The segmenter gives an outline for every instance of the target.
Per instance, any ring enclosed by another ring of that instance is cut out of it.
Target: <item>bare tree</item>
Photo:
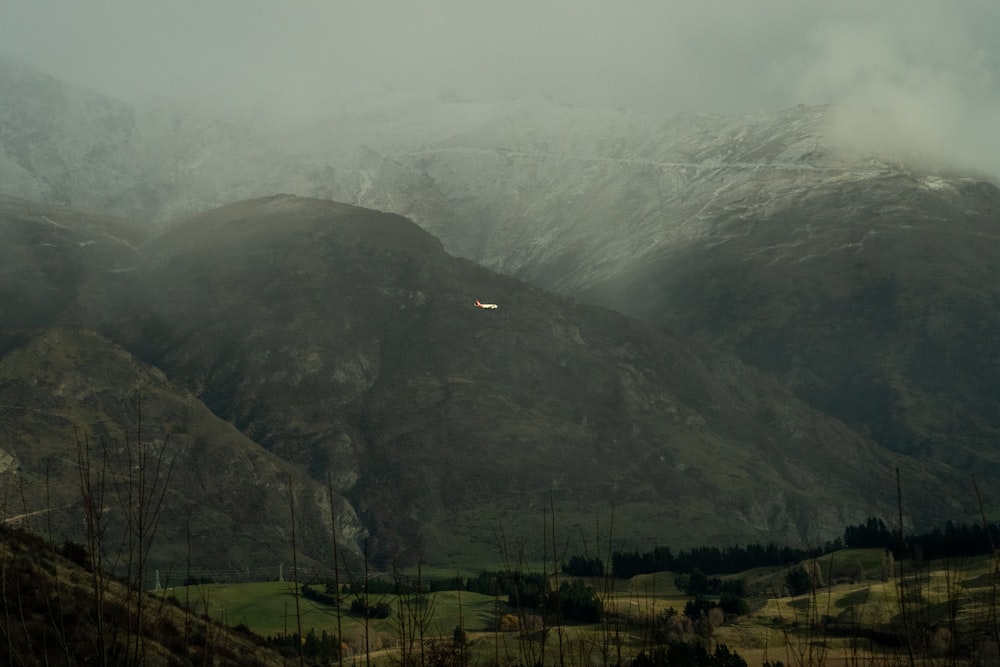
[[[100,457],[96,465],[92,458],[92,453],[89,438],[86,432],[81,439],[78,429],[74,428],[82,508],[84,514],[85,534],[85,544],[89,558],[89,569],[93,595],[92,599],[97,653],[103,663],[107,658],[109,645],[109,629],[105,616],[105,601],[108,589],[108,578],[105,570],[104,555],[104,541],[108,528],[105,516],[105,496],[107,489],[107,459],[106,455]]]
[[[291,475],[288,476],[289,491],[289,499],[291,526],[291,535],[293,566],[293,579],[297,629],[297,642],[300,667],[304,666],[304,635],[302,634],[300,600],[300,592],[298,581],[297,552],[293,485]]]
[[[137,393],[135,397],[136,431],[133,439],[126,428],[124,446],[116,449],[119,464],[111,468],[118,504],[125,521],[125,576],[128,593],[128,606],[134,605],[135,614],[127,613],[127,628],[129,632],[129,647],[126,653],[126,661],[130,664],[144,665],[148,639],[143,631],[147,597],[144,588],[148,559],[162,513],[163,504],[173,466],[173,459],[166,456],[167,437],[160,443],[153,442],[143,443],[141,396]]]

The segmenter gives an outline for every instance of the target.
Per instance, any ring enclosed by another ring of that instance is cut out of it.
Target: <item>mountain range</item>
[[[998,187],[987,177],[848,152],[835,141],[837,107],[803,107],[743,117],[689,115],[661,119],[617,110],[578,110],[535,99],[483,105],[448,95],[373,94],[346,102],[320,123],[281,129],[200,117],[165,104],[140,109],[70,86],[14,61],[0,63],[0,181],[3,185],[2,366],[10,405],[7,474],[40,480],[78,429],[128,420],[110,407],[159,390],[171,411],[145,397],[142,422],[177,451],[178,517],[222,509],[222,536],[246,534],[246,518],[228,511],[252,496],[272,554],[285,548],[289,487],[316,521],[304,549],[322,561],[333,506],[343,540],[357,553],[366,538],[380,555],[456,562],[496,551],[507,536],[541,551],[546,513],[554,510],[574,540],[613,517],[617,539],[685,543],[777,540],[812,545],[834,537],[845,524],[895,513],[895,468],[903,472],[908,517],[917,525],[976,515],[969,475],[979,478],[987,509],[995,502],[998,377]],[[233,457],[267,473],[213,475],[213,484],[193,481]],[[219,547],[233,563],[252,558],[250,544],[223,538]],[[476,297],[501,303],[495,313],[471,308]],[[180,451],[223,457],[213,464],[182,457]],[[44,404],[54,423],[26,410]],[[181,544],[176,521],[167,542]],[[42,507],[36,483],[29,504]]]

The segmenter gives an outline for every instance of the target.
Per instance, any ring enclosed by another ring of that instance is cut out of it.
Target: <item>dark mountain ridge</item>
[[[326,201],[278,196],[236,204],[160,226],[137,245],[132,256],[138,263],[121,292],[104,293],[104,280],[119,275],[108,265],[77,285],[80,308],[55,310],[52,321],[99,330],[85,340],[126,363],[121,369],[100,356],[78,366],[77,334],[41,333],[3,357],[10,406],[26,401],[61,415],[61,429],[51,429],[44,415],[8,424],[16,466],[6,471],[7,486],[28,475],[39,480],[48,457],[25,452],[66,451],[70,425],[120,424],[124,418],[112,406],[141,388],[158,437],[176,443],[180,486],[167,500],[172,518],[221,511],[216,558],[232,558],[233,536],[253,525],[274,533],[264,552],[273,556],[288,524],[279,496],[293,479],[308,525],[302,548],[317,562],[329,556],[325,485],[331,481],[343,540],[369,536],[373,555],[444,562],[497,556],[497,530],[541,553],[543,514],[554,508],[570,534],[614,510],[616,538],[684,543],[782,540],[815,545],[873,513],[887,514],[895,501],[891,474],[896,467],[929,490],[911,510],[917,521],[969,511],[960,479],[916,460],[886,453],[838,422],[804,406],[777,384],[729,356],[691,345],[663,330],[539,290],[446,254],[436,239],[401,217]],[[26,202],[7,202],[2,223],[4,246],[38,245],[37,236],[7,234],[33,221],[43,229],[54,210]],[[237,442],[243,456],[270,462],[270,482],[226,461]],[[61,224],[79,230],[99,229],[98,220],[62,211]],[[71,255],[83,247],[76,241],[35,251]],[[479,311],[471,303],[478,296],[502,303],[497,311]],[[256,489],[268,489],[266,506],[239,500]],[[179,403],[204,413],[196,419],[162,407]],[[175,555],[179,525],[164,528]],[[261,555],[240,547],[242,559]],[[54,353],[63,363],[42,362]]]
[[[538,99],[482,104],[434,96],[379,92],[330,110],[329,120],[273,134],[255,126],[199,117],[167,105],[138,109],[65,85],[28,67],[0,60],[0,97],[0,185],[4,192],[147,220],[164,219],[249,197],[287,191],[405,214],[440,239],[444,249],[506,274],[682,332],[772,375],[793,393],[886,447],[964,477],[992,478],[996,473],[998,308],[996,224],[1000,202],[994,179],[876,151],[862,152],[840,140],[845,110],[837,107],[802,107],[745,116],[684,115],[664,119],[618,110],[575,110]],[[396,368],[411,368],[413,351],[386,344],[380,334],[400,327],[443,335],[421,318],[400,320],[394,311],[431,312],[427,294],[392,282],[419,280],[419,258],[400,268],[378,251],[358,249],[348,257],[382,267],[328,276],[320,259],[295,268],[258,247],[193,263],[181,253],[143,244],[151,230],[109,233],[135,246],[116,245],[120,271],[102,271],[87,253],[102,247],[88,238],[66,236],[59,242],[74,250],[51,264],[46,237],[16,258],[4,247],[4,317],[16,299],[21,323],[103,322],[105,336],[143,358],[165,363],[175,342],[205,348],[183,387],[271,443],[312,462],[314,477],[334,455],[350,461],[356,436],[371,419],[362,399]],[[279,431],[250,406],[226,407],[232,376],[248,371],[275,375],[315,408],[289,413],[307,427]],[[248,359],[234,352],[241,336],[205,315],[199,320],[168,301],[154,304],[131,287],[148,283],[230,317],[270,346]],[[300,326],[362,331],[360,338],[303,334],[298,353],[260,323],[273,316]],[[265,308],[266,318],[235,311],[213,297],[240,280],[253,281],[260,294],[234,296],[249,309]],[[354,300],[330,287],[334,277],[342,285],[383,281],[381,290]],[[337,399],[312,377],[322,373],[324,355],[336,361]],[[196,272],[214,289],[172,280],[170,261]],[[305,307],[295,299],[296,279],[324,294]],[[310,231],[294,243],[259,237],[287,254],[309,245]],[[0,329],[7,348],[31,339],[24,328]],[[351,407],[325,433],[323,423],[338,400]],[[129,274],[128,267],[151,252],[158,268]],[[32,234],[54,234],[52,225],[30,228]],[[372,304],[380,307],[362,317],[349,314]],[[120,324],[107,325],[108,312],[117,312]],[[494,369],[510,362],[505,357],[490,360]],[[282,281],[268,279],[271,270],[285,273]],[[218,232],[237,242],[231,226]],[[74,285],[56,296],[56,285]],[[343,479],[357,474],[351,462]]]
[[[439,237],[447,250],[506,274],[692,335],[778,377],[811,405],[831,413],[889,447],[962,464],[967,474],[993,468],[999,398],[995,334],[998,318],[996,219],[1000,219],[1000,200],[995,179],[936,166],[932,157],[864,149],[849,132],[867,112],[838,106],[801,107],[742,116],[690,114],[661,118],[617,110],[570,109],[539,99],[486,104],[418,94],[374,93],[329,110],[328,120],[269,134],[260,127],[202,118],[168,105],[138,110],[61,83],[24,65],[3,60],[0,68],[0,121],[0,182],[5,192],[148,219],[162,219],[250,197],[288,191],[404,214]]]
[[[1000,324],[1000,189],[973,178],[893,173],[857,181],[819,184],[772,198],[766,211],[737,206],[715,217],[712,232],[698,239],[664,248],[612,279],[591,284],[580,296],[649,321],[659,322],[739,355],[744,361],[780,379],[811,404],[848,422],[888,448],[952,462],[975,474],[997,470],[996,435],[1000,433],[998,331]],[[638,293],[637,285],[653,286]]]

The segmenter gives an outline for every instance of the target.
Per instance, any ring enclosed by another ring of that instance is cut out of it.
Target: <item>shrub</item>
[[[809,573],[800,565],[790,569],[786,575],[785,581],[792,596],[802,595],[809,592],[812,587],[812,582]]]
[[[520,628],[520,620],[516,615],[509,613],[501,615],[498,619],[497,629],[501,632],[517,632]]]
[[[573,576],[588,577],[599,577],[604,575],[604,565],[600,558],[589,559],[584,557],[574,555],[561,568],[563,573]]]
[[[89,551],[84,545],[70,540],[65,540],[59,550],[59,554],[71,562],[90,572],[91,563]]]
[[[365,618],[374,619],[382,619],[389,618],[392,612],[391,606],[384,601],[380,601],[370,604],[366,598],[358,597],[351,604],[351,611]]]
[[[599,622],[603,616],[603,606],[602,602],[593,589],[579,580],[575,580],[571,583],[563,581],[559,588],[558,595],[549,595],[547,607],[552,611],[559,611],[565,619],[592,623]]]

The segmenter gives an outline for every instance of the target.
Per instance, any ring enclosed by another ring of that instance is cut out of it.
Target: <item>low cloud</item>
[[[847,151],[884,159],[926,163],[937,168],[978,171],[1000,176],[1000,56],[990,37],[1000,26],[1000,5],[970,2],[962,5],[913,0],[891,12],[880,12],[881,3],[870,3],[877,8],[834,19],[810,32],[800,61],[786,69],[797,95],[808,101],[837,103],[828,138]]]
[[[1000,104],[995,100],[977,100],[962,96],[962,91],[943,86],[915,90],[897,86],[879,86],[859,91],[841,101],[833,115],[828,137],[835,145],[855,155],[920,165],[933,169],[978,173],[1000,178]]]
[[[544,95],[569,105],[615,107],[662,115],[688,111],[738,114],[808,104],[842,104],[829,135],[850,151],[925,157],[998,174],[1000,114],[1000,3],[995,0],[843,0],[825,3],[796,0],[637,0],[628,3],[512,0],[502,3],[437,0],[415,3],[380,0],[358,3],[341,0],[214,0],[210,2],[142,3],[124,0],[67,3],[60,0],[5,0],[0,7],[0,48],[57,76],[133,102],[156,96],[220,101],[245,110],[270,110],[293,117],[314,115],[350,90],[386,87],[398,90],[453,90],[461,96],[482,101]]]

